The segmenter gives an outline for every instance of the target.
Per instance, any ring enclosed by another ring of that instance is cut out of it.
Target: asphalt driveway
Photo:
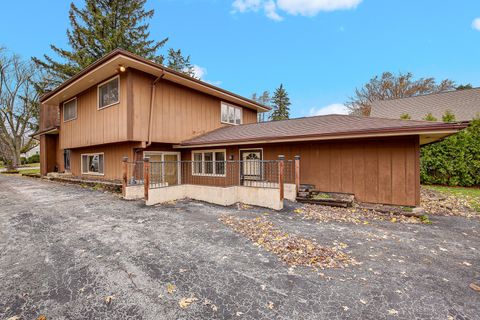
[[[318,223],[303,220],[292,212],[292,206],[279,213],[257,208],[220,207],[197,202],[184,201],[155,207],[146,207],[140,202],[127,202],[112,194],[40,180],[0,175],[0,318],[34,319],[43,314],[48,319],[358,319],[480,319],[480,293],[469,288],[469,284],[480,280],[480,220],[457,217],[431,217],[433,224],[404,224],[379,221],[358,225],[338,222]],[[222,214],[250,217],[262,216],[286,232],[316,241],[327,246],[339,241],[349,246],[344,250],[362,264],[341,269],[314,270],[302,267],[292,268],[218,221]],[[182,308],[179,301],[190,301]]]

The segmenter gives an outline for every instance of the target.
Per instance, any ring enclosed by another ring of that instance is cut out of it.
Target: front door
[[[168,183],[168,185],[177,185],[178,183],[178,175],[179,169],[178,171],[179,163],[178,154],[164,154],[164,181]]]
[[[240,154],[242,162],[241,163],[241,170],[242,176],[244,180],[261,180],[263,171],[262,164],[262,149],[255,149],[253,150],[240,150]]]

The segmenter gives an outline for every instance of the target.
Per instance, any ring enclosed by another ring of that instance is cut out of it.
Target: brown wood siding
[[[287,160],[293,160],[295,155],[300,155],[301,184],[314,184],[318,190],[328,192],[354,193],[358,201],[365,202],[404,205],[419,205],[420,199],[419,158],[419,138],[415,137],[393,138],[378,140],[333,141],[327,142],[291,143],[227,147],[227,158],[239,159],[239,149],[249,149],[262,148],[264,160],[277,160],[279,155],[285,155]],[[183,160],[191,160],[191,151],[182,150]],[[221,184],[221,180],[213,180],[213,185]]]
[[[183,141],[227,125],[220,122],[221,107],[221,100],[217,98],[165,80],[160,80],[156,85],[152,124],[152,141],[160,143],[179,143]],[[150,110],[151,88],[154,77],[138,71],[132,70],[133,96],[133,134],[132,139],[136,141],[148,141],[148,119]],[[247,108],[243,108],[243,124],[257,122],[257,112]]]
[[[115,180],[120,180],[122,176],[122,160],[125,156],[133,160],[133,149],[137,144],[130,142],[128,143],[120,143],[104,145],[92,147],[73,149],[71,151],[71,175],[85,178]],[[104,175],[97,175],[81,174],[81,155],[90,153],[104,153]]]
[[[73,120],[65,122],[63,120],[63,102],[60,106],[60,148],[67,149],[118,142],[127,140],[127,81],[126,74],[121,74],[120,79],[120,99],[119,103],[100,110],[97,109],[97,83],[89,89],[76,96],[77,100],[77,118]],[[67,101],[74,97],[68,97]],[[101,83],[108,79],[104,79]]]
[[[40,108],[39,119],[39,131],[41,131],[52,128],[58,126],[59,126],[60,122],[59,107],[55,105],[49,105],[41,104]]]

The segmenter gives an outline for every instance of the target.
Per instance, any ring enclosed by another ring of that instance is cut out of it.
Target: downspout
[[[162,72],[160,76],[158,77],[152,82],[151,91],[150,107],[149,114],[148,135],[148,140],[146,146],[147,147],[149,147],[152,143],[152,131],[153,113],[153,109],[155,97],[156,85],[163,77],[164,77],[165,73],[163,69]]]

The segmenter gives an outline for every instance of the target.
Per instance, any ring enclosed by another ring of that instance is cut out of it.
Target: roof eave
[[[118,56],[122,56],[126,58],[131,59],[157,69],[163,73],[166,74],[172,78],[188,82],[195,85],[201,89],[203,88],[215,91],[226,96],[229,96],[234,99],[241,101],[246,105],[259,111],[264,112],[271,110],[269,107],[262,105],[257,102],[221,88],[215,86],[206,82],[193,78],[182,73],[163,66],[154,62],[129,52],[122,49],[116,49],[93,63],[69,79],[64,82],[52,91],[46,93],[40,97],[40,102],[44,103],[56,95],[61,93],[66,88],[103,65]]]
[[[456,123],[450,125],[432,126],[421,128],[406,128],[370,130],[342,132],[327,134],[298,135],[281,137],[267,137],[233,140],[235,139],[202,143],[191,143],[185,142],[173,147],[178,148],[193,148],[206,147],[223,146],[227,144],[240,145],[253,144],[251,143],[262,144],[288,142],[302,142],[309,141],[332,140],[364,138],[379,137],[389,137],[415,135],[440,134],[450,135],[454,134],[468,126],[468,124],[460,123]]]

